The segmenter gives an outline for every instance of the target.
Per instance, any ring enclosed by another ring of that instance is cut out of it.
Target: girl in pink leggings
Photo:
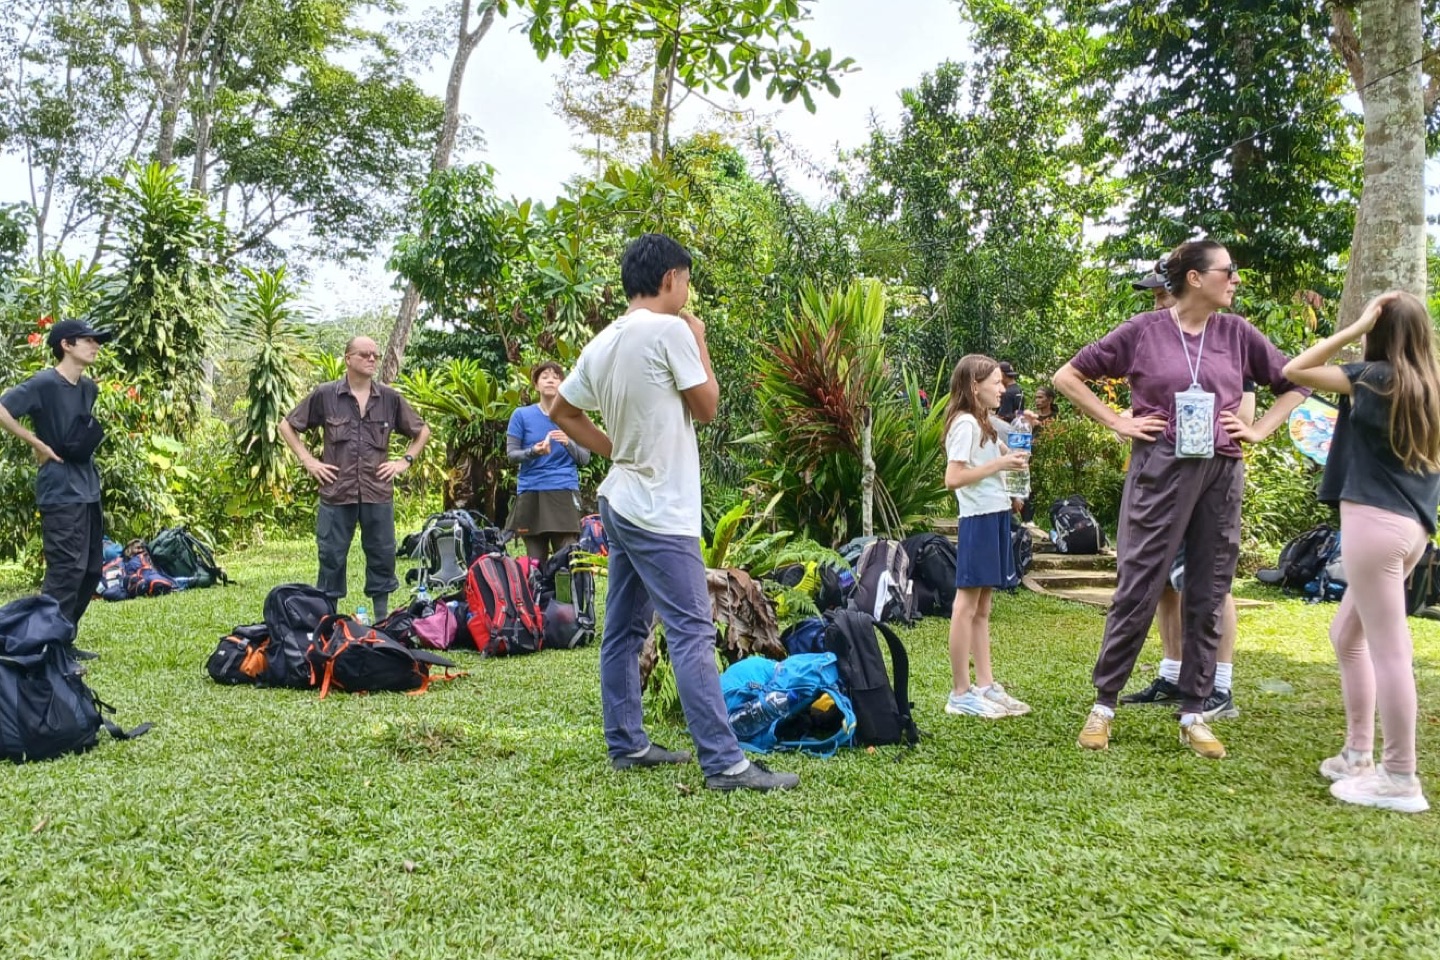
[[[1404,580],[1422,556],[1427,540],[1435,535],[1440,496],[1440,370],[1435,357],[1431,321],[1422,302],[1406,292],[1392,292],[1374,298],[1354,324],[1308,349],[1285,367],[1285,376],[1293,382],[1340,394],[1340,414],[1320,490],[1320,500],[1339,505],[1348,587],[1329,633],[1339,661],[1348,732],[1342,752],[1320,763],[1320,773],[1332,781],[1331,794],[1343,802],[1414,813],[1429,809],[1416,773],[1416,691],[1412,667],[1412,642],[1406,619]],[[1327,363],[1344,345],[1363,337],[1363,362],[1333,365]],[[1384,737],[1382,765],[1373,764],[1374,721],[1377,705]]]

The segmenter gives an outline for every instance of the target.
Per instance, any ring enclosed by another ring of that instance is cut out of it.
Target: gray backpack
[[[910,625],[920,618],[913,592],[911,563],[900,541],[879,539],[866,545],[855,565],[857,585],[854,601],[856,608],[871,615],[877,622],[899,622]]]

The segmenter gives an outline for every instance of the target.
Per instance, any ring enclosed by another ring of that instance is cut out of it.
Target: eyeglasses
[[[1214,272],[1226,272],[1231,278],[1239,274],[1239,267],[1233,262],[1228,265],[1210,268],[1204,270],[1198,271],[1203,273]]]
[[[354,352],[350,355],[366,360],[373,360],[378,359],[379,355],[378,352],[370,351],[365,352]]]

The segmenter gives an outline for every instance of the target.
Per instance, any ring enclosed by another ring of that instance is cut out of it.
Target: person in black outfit
[[[1018,414],[1025,410],[1023,389],[1019,386],[1014,368],[1007,360],[999,363],[1004,389],[995,415],[1009,424]]]
[[[96,359],[101,345],[113,337],[78,320],[56,322],[46,339],[57,363],[0,395],[0,426],[32,447],[39,465],[36,481],[36,502],[41,514],[42,538],[46,569],[42,592],[57,600],[63,614],[77,626],[90,602],[101,575],[103,547],[103,524],[99,475],[93,457],[105,433],[92,414],[99,388],[84,372]],[[23,417],[31,421],[33,431],[20,422]]]

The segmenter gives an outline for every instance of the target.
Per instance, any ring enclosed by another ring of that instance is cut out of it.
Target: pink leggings
[[[1367,754],[1373,751],[1375,711],[1378,704],[1384,739],[1383,762],[1388,772],[1413,775],[1417,767],[1415,750],[1417,699],[1412,666],[1412,641],[1405,610],[1405,578],[1421,558],[1427,537],[1424,529],[1415,519],[1371,506],[1341,500],[1342,554],[1348,585],[1329,632],[1338,659],[1347,718],[1347,749]]]

